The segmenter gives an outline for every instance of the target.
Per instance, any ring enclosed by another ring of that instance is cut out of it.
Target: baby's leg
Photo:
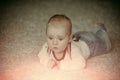
[[[108,35],[105,27],[100,25],[101,26],[96,27],[94,31],[93,29],[93,32],[81,31],[77,32],[74,34],[73,35],[73,40],[76,41],[82,40],[86,42],[90,50],[90,56],[94,56],[106,53],[107,52],[111,49],[111,43]]]
[[[102,44],[98,44],[102,46],[100,47],[103,47],[103,52],[107,52],[111,50],[111,43],[106,29],[103,24],[97,24],[96,28],[93,30],[93,32],[99,39],[101,43],[102,41]],[[100,48],[98,45],[97,48]]]

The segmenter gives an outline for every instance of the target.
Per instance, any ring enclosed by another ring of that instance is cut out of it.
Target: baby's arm
[[[45,67],[49,69],[56,69],[54,68],[58,69],[59,68],[58,63],[59,62],[54,61],[56,60],[51,59],[47,51],[47,47],[48,49],[46,42],[42,47],[38,55],[40,61],[40,65],[41,64]]]
[[[47,53],[47,44],[45,43],[42,47],[38,55],[40,62],[40,64],[44,65],[42,66],[47,66],[47,64],[49,60],[49,55]]]

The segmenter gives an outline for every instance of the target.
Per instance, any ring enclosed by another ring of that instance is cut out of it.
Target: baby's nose
[[[53,42],[54,45],[58,44],[58,43],[57,39],[54,39]]]

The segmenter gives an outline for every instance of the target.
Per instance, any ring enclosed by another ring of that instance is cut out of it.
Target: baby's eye
[[[51,40],[54,38],[51,37],[47,37]]]
[[[59,38],[60,41],[64,40],[62,39],[64,38]]]

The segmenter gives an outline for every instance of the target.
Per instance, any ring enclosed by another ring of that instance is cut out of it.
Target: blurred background
[[[94,57],[92,59],[88,60],[88,69],[92,69],[95,73],[99,73],[107,75],[109,77],[108,80],[119,80],[120,78],[120,58],[119,60],[120,54],[120,2],[116,0],[0,0],[0,70],[1,80],[4,80],[2,76],[7,73],[6,70],[11,70],[19,65],[21,65],[25,64],[29,62],[39,62],[38,56],[38,53],[45,41],[45,26],[47,21],[52,15],[57,14],[64,14],[68,16],[71,20],[73,25],[73,33],[77,31],[81,31],[86,30],[84,31],[89,31],[93,30],[94,26],[95,23],[100,22],[104,23],[106,28],[107,28],[112,44],[112,48],[111,52],[108,53],[110,54],[106,54]],[[105,80],[103,76],[103,80]]]

